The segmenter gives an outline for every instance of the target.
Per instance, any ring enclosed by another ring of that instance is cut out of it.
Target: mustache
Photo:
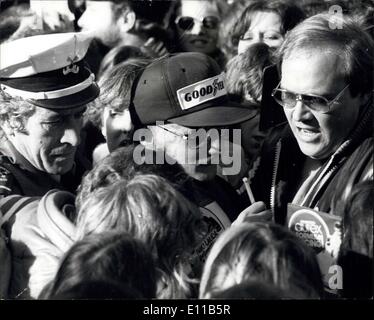
[[[77,148],[75,147],[67,146],[64,146],[56,148],[51,151],[50,155],[54,156],[68,154],[75,152]]]

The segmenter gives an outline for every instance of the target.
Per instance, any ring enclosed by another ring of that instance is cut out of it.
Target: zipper
[[[274,222],[275,204],[275,195],[276,179],[277,171],[279,163],[281,148],[281,139],[277,142],[275,150],[275,155],[273,169],[272,179],[270,195],[270,208],[273,216],[273,220]]]

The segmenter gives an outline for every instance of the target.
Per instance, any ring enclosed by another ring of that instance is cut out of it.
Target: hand
[[[161,41],[156,40],[155,38],[151,37],[145,42],[143,46],[145,53],[149,55],[153,58],[160,57],[165,55],[169,52],[168,51],[165,46],[165,44]]]
[[[260,201],[254,203],[241,212],[237,218],[231,225],[236,226],[244,222],[248,223],[255,222],[268,222],[272,221],[272,217],[273,217],[272,213],[270,209],[266,209],[266,206],[264,202]]]

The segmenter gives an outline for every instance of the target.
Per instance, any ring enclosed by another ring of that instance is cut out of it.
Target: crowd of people
[[[0,3],[0,299],[314,299],[369,298],[373,296],[373,145],[374,1],[286,0],[8,0]]]

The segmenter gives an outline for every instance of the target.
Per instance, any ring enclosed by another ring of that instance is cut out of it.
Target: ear
[[[118,20],[117,23],[121,33],[126,33],[132,29],[134,28],[136,20],[136,15],[134,11],[130,10],[129,10],[125,12],[124,13]]]

